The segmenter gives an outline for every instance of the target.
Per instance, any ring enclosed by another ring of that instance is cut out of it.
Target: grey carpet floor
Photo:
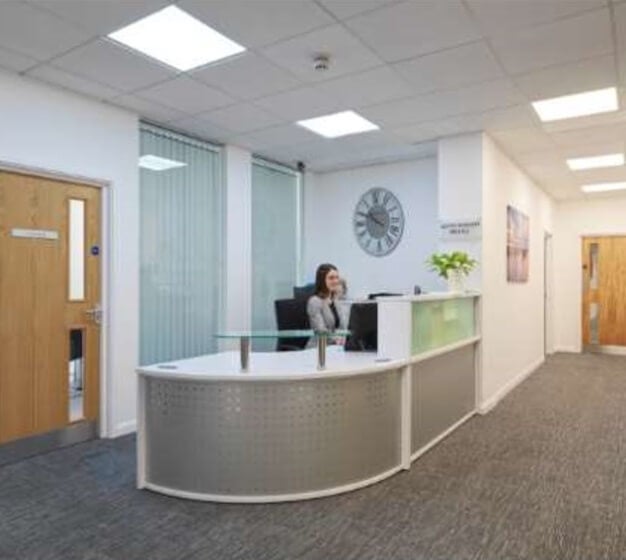
[[[0,558],[14,560],[162,560],[288,560],[533,559],[626,560],[626,358],[591,355],[556,355],[486,416],[476,416],[415,463],[412,469],[368,488],[344,495],[299,503],[264,505],[220,505],[180,500],[134,489],[134,437],[89,442],[0,468]]]

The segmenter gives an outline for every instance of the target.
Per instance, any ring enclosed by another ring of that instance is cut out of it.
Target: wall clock
[[[370,255],[380,257],[390,254],[398,245],[402,237],[404,228],[404,214],[401,204],[394,194],[388,190],[380,187],[376,187],[369,190],[361,196],[355,208],[353,220],[354,233],[361,248]]]

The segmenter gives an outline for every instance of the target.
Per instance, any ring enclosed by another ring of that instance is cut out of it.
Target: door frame
[[[101,253],[100,281],[101,285],[101,303],[103,311],[100,332],[100,341],[99,386],[100,393],[97,429],[98,437],[104,438],[109,436],[109,401],[111,376],[109,374],[109,349],[108,344],[109,336],[110,278],[110,261],[111,233],[110,200],[112,183],[107,180],[66,173],[55,170],[0,160],[0,171],[80,184],[101,189]]]
[[[626,355],[626,349],[622,347],[614,346],[585,345],[583,340],[584,336],[583,327],[584,273],[583,266],[583,246],[585,238],[594,237],[626,237],[626,230],[617,233],[615,230],[605,231],[599,231],[584,231],[578,235],[578,265],[580,272],[578,276],[579,288],[579,300],[578,305],[579,313],[578,324],[580,329],[579,334],[579,344],[580,352],[584,353],[588,352],[621,355]]]

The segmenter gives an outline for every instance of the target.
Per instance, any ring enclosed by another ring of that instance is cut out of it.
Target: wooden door
[[[626,346],[626,236],[608,236],[606,237],[587,237],[583,239],[583,302],[582,317],[583,345],[588,346]]]
[[[0,443],[64,428],[73,422],[97,422],[99,405],[99,315],[90,311],[98,308],[100,303],[100,190],[94,187],[21,174],[0,171]],[[81,406],[77,416],[70,418],[70,406],[75,402],[70,397],[70,357],[81,374]]]

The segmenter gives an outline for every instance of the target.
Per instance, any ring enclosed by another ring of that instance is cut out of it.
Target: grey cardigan
[[[309,327],[315,331],[331,331],[335,330],[335,318],[330,306],[331,298],[322,298],[316,295],[312,295],[307,302],[307,312],[309,320]],[[347,323],[346,304],[340,300],[334,300],[335,305],[339,318],[339,329],[347,329]]]

